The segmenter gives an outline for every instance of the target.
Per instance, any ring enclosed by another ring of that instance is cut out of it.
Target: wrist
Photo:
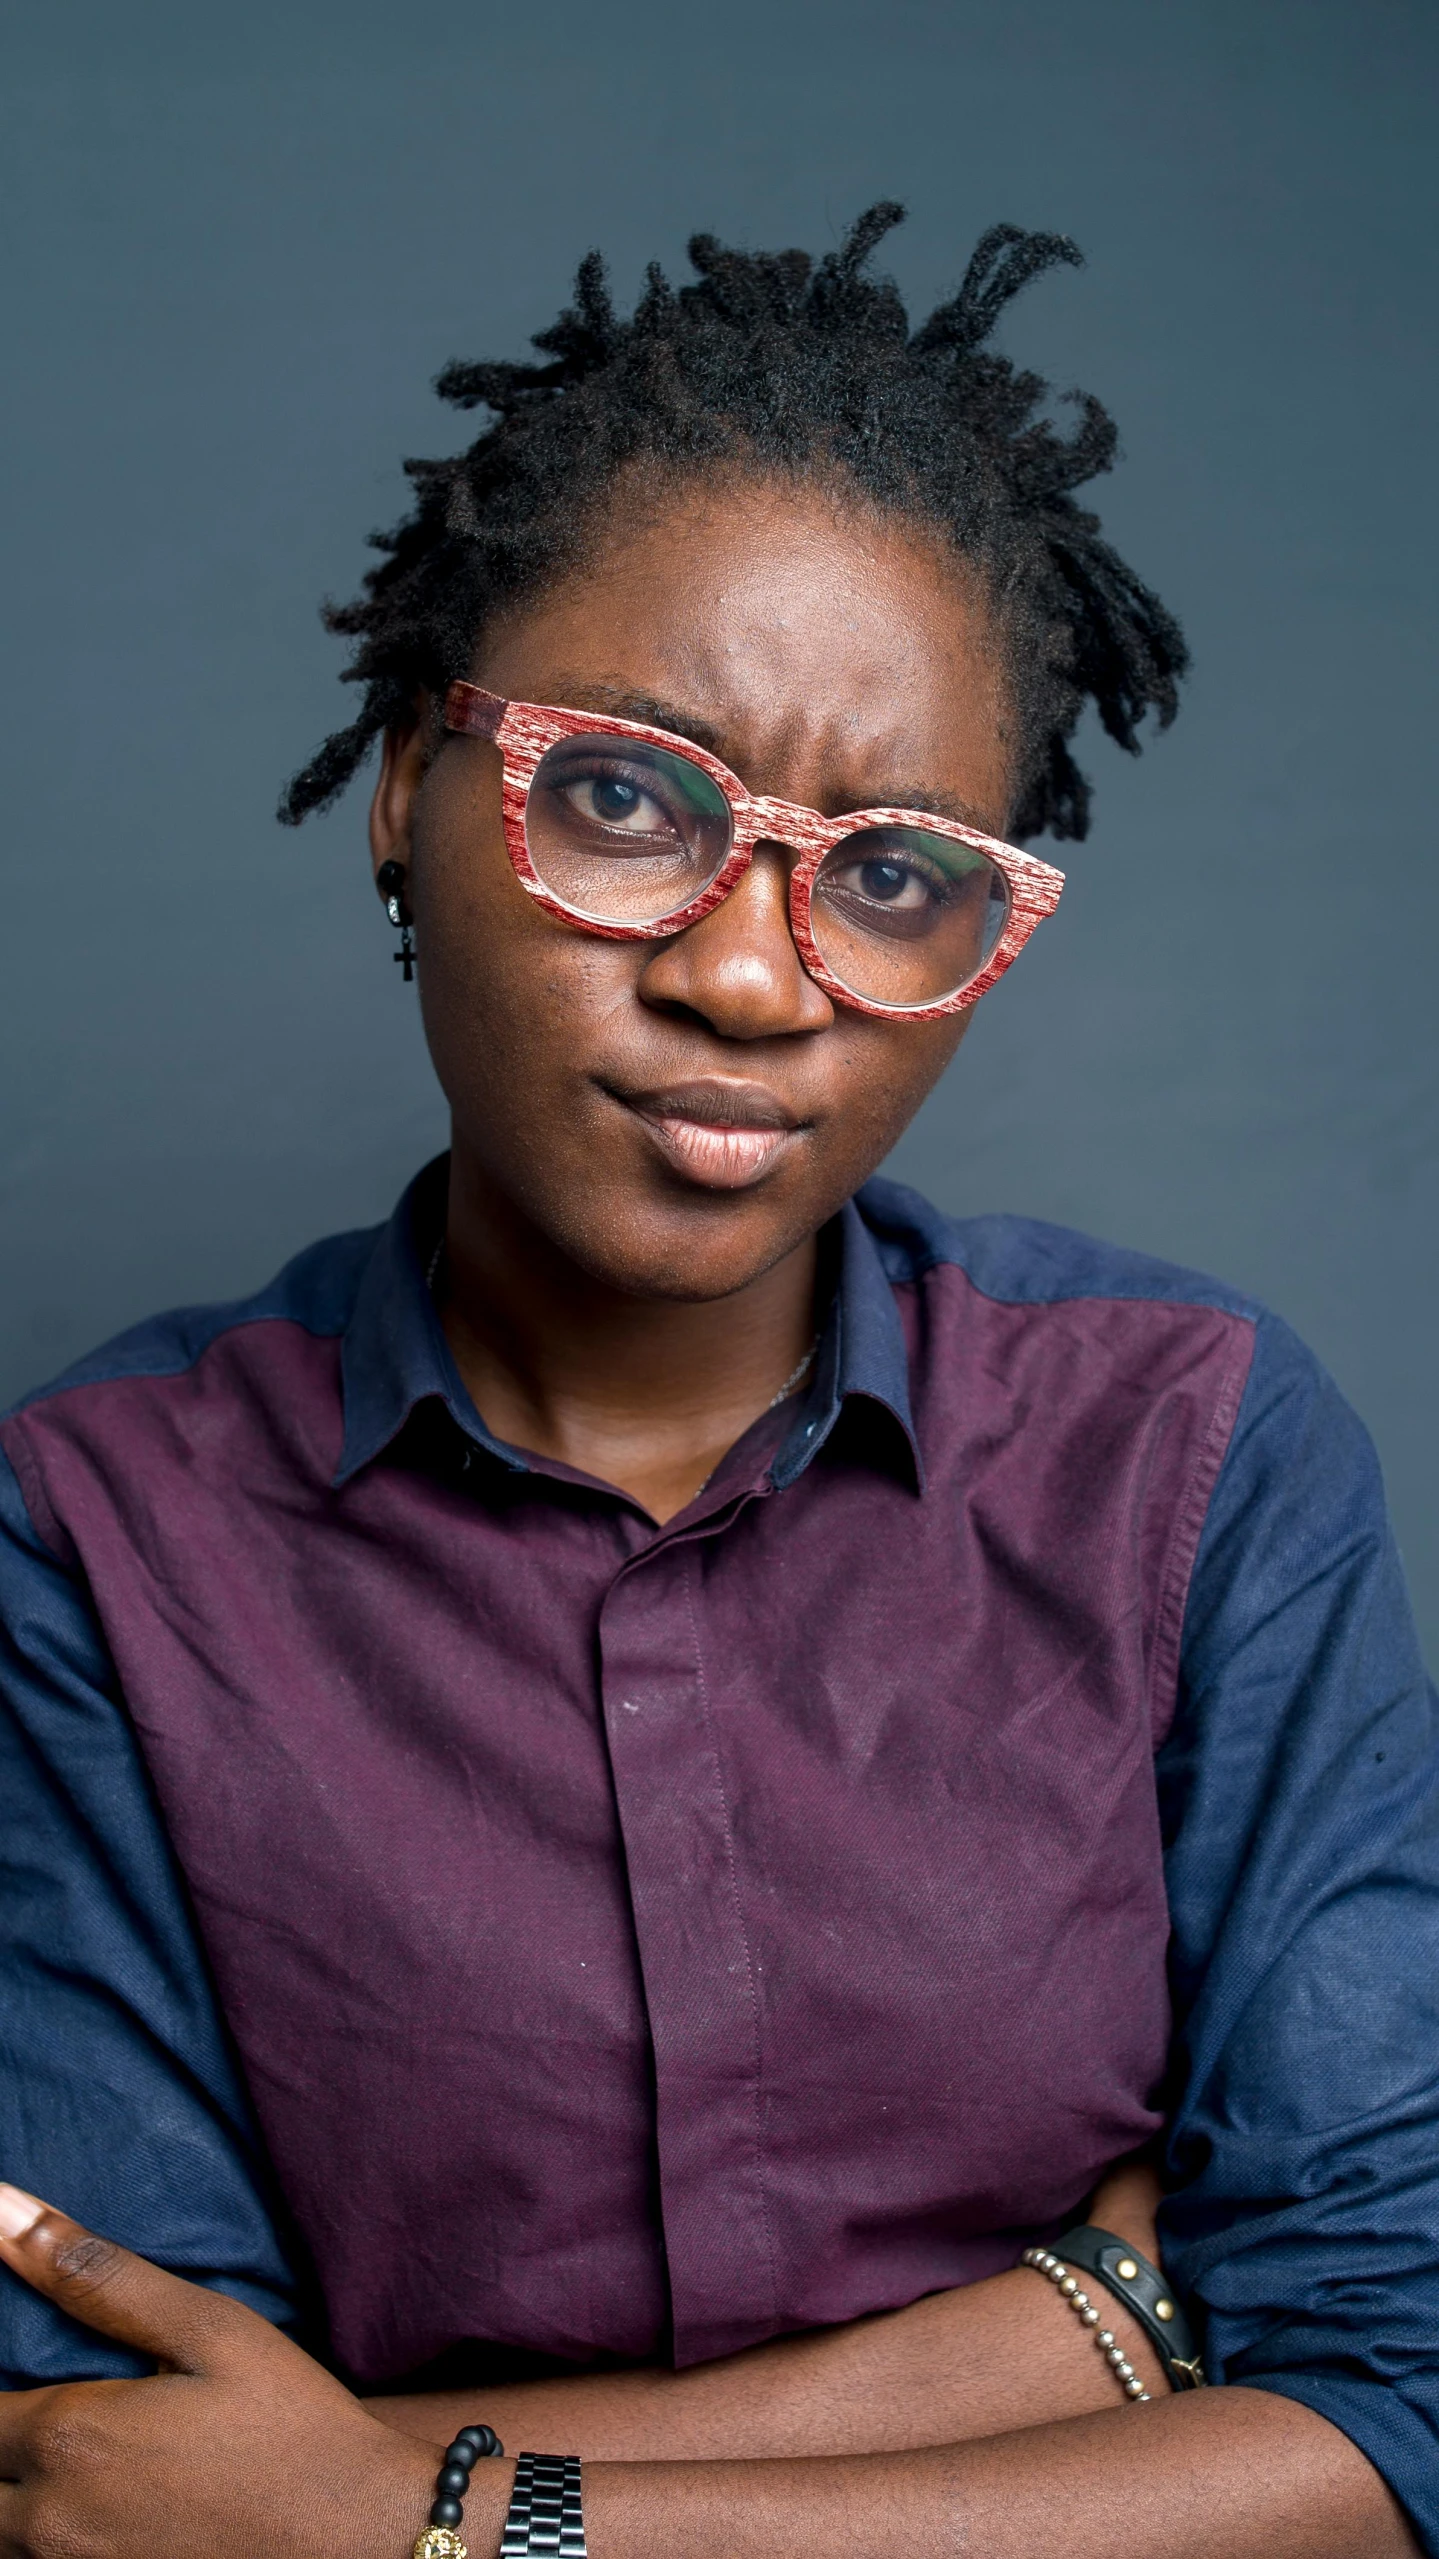
[[[506,2507],[514,2484],[516,2464],[504,2458],[503,2446],[494,2428],[465,2411],[470,2421],[456,2428],[447,2444],[431,2445],[423,2453],[429,2490],[410,2533],[396,2547],[397,2559],[471,2559],[486,2559],[499,2548]],[[415,2455],[420,2449],[418,2438],[406,2442],[405,2476],[407,2484],[415,2477]]]
[[[471,2559],[496,2559],[514,2486],[516,2464],[513,2458],[493,2457],[478,2463],[471,2475],[470,2486],[464,2501],[464,2519],[458,2530]],[[409,2559],[409,2544],[396,2554],[396,2559]]]
[[[1147,2156],[1122,2162],[1103,2178],[1085,2209],[1075,2212],[1074,2222],[1094,2224],[1113,2233],[1158,2265],[1157,2214],[1163,2191],[1154,2168]]]
[[[1065,2323],[1073,2337],[1085,2339],[1098,2352],[1124,2399],[1139,2404],[1167,2394],[1169,2387],[1162,2364],[1142,2324],[1087,2269],[1068,2244],[1057,2242],[1053,2252],[1037,2245],[1025,2251],[1020,2266],[1044,2277],[1054,2288],[1058,2307],[1069,2315]]]
[[[423,2527],[433,2495],[436,2474],[444,2455],[443,2443],[432,2444],[373,2421],[369,2463],[359,2489],[360,2514],[347,2518],[342,2546],[366,2553],[366,2559],[409,2559],[415,2540]]]
[[[425,2529],[446,2447],[443,2442],[424,2442],[376,2422],[376,2432],[382,2435],[387,2448],[367,2501],[367,2528],[359,2544],[376,2559],[409,2559],[418,2538]],[[515,2461],[498,2457],[476,2464],[463,2503],[463,2520],[457,2531],[472,2559],[496,2559],[514,2481]]]

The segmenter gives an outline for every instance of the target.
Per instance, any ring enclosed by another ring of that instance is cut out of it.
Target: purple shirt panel
[[[798,1459],[793,1406],[756,1424],[687,1512],[660,1532],[623,1496],[461,1429],[437,1334],[428,1397],[406,1388],[380,1445],[357,1454],[339,1340],[272,1316],[222,1328],[183,1370],[73,1385],[26,1409],[3,1433],[38,1527],[83,1565],[160,1800],[280,2185],[318,2270],[339,2362],[374,2387],[474,2338],[572,2359],[711,2358],[781,2332],[846,2319],[995,2271],[1081,2199],[1105,2164],[1154,2129],[1168,2040],[1165,1900],[1152,1754],[1173,1707],[1179,1627],[1194,1550],[1248,1368],[1252,1325],[1215,1307],[1143,1297],[1004,1303],[943,1260],[892,1287],[864,1230],[845,1249],[871,1258],[868,1302],[840,1287],[852,1347],[865,1325],[902,1329],[909,1399],[850,1385]]]

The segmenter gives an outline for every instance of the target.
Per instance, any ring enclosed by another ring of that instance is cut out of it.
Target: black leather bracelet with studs
[[[1112,2233],[1087,2223],[1070,2229],[1057,2238],[1052,2249],[1034,2248],[1025,2252],[1021,2262],[1048,2276],[1092,2332],[1129,2398],[1147,2397],[1110,2332],[1102,2328],[1089,2296],[1078,2287],[1081,2274],[1104,2288],[1136,2318],[1154,2347],[1171,2389],[1177,2391],[1206,2386],[1199,2344],[1183,2308],[1159,2269],[1138,2250]]]
[[[1102,2285],[1137,2319],[1154,2347],[1172,2391],[1205,2387],[1198,2339],[1183,2306],[1158,2267],[1136,2249],[1106,2230],[1086,2224],[1067,2231],[1055,2243],[1055,2253]]]

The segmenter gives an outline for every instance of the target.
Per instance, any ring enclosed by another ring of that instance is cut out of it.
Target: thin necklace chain
[[[772,1411],[788,1398],[801,1383],[816,1357],[821,1337],[817,1331],[806,1351],[791,1373],[770,1400],[765,1410]],[[445,1238],[442,1234],[431,1255],[425,1274],[427,1291],[433,1296],[435,1284],[445,1247]]]
[[[771,1411],[777,1407],[798,1387],[813,1363],[820,1343],[820,1336],[817,1332],[807,1350],[790,1375],[770,1400],[766,1410]]]

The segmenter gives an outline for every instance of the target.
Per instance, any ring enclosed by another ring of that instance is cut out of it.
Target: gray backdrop
[[[1091,262],[1032,291],[1010,343],[1114,405],[1129,457],[1101,494],[1111,529],[1187,621],[1197,668],[1180,726],[1138,765],[1093,742],[1100,815],[1061,912],[984,1011],[962,1058],[895,1161],[948,1207],[1033,1211],[1212,1269],[1272,1302],[1313,1341],[1376,1432],[1431,1653],[1439,1650],[1439,1488],[1434,1298],[1436,1065],[1433,659],[1437,11],[1418,0],[741,0],[687,10],[643,0],[415,9],[341,0],[44,0],[3,18],[5,310],[3,682],[9,739],[5,809],[0,1400],[157,1304],[246,1291],[318,1231],[380,1216],[444,1123],[364,860],[362,795],[297,839],[272,824],[275,791],[340,707],[315,599],[353,586],[363,532],[397,511],[400,457],[460,434],[426,386],[453,353],[512,352],[559,307],[579,252],[601,244],[627,297],[652,255],[677,268],[689,229],[822,249],[868,199],[898,192],[913,210],[889,260],[920,305],[951,288],[978,228],[998,218],[1073,231]]]

